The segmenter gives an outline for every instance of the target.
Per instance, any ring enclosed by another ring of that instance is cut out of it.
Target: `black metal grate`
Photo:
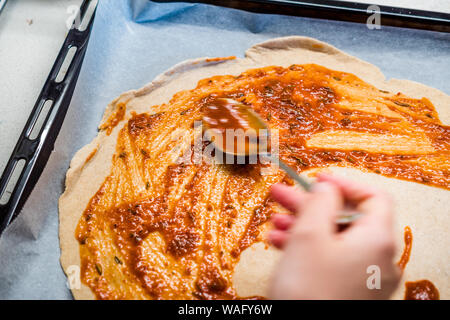
[[[0,235],[18,213],[32,190],[47,162],[64,119],[75,87],[83,60],[92,27],[94,13],[87,24],[85,18],[94,4],[94,12],[97,4],[97,0],[84,0],[80,9],[81,29],[77,29],[78,25],[77,20],[68,34],[28,120],[0,179]],[[246,10],[253,12],[272,13],[365,23],[370,13],[367,12],[368,5],[355,2],[344,2],[329,0],[210,0],[198,1],[184,0],[184,2],[199,2]],[[450,32],[450,14],[407,9],[383,6],[379,6],[382,25],[423,29],[444,32]],[[73,54],[64,75],[61,77],[61,69],[67,61],[66,57],[70,50]],[[181,0],[153,0],[157,2],[177,2]]]
[[[348,2],[329,0],[203,0],[199,1],[189,0],[182,1],[192,3],[199,2],[261,13],[269,13],[308,17],[362,23],[366,23],[367,19],[371,13],[367,11],[369,4],[354,2]],[[450,14],[439,12],[435,12],[378,5],[380,9],[381,25],[400,27],[430,30],[450,33]],[[156,2],[176,2],[180,0],[153,0]]]
[[[80,8],[79,17],[75,21],[65,40],[41,92],[34,106],[0,179],[0,235],[20,210],[33,188],[46,164],[51,152],[67,111],[80,70],[87,46],[95,12],[95,8],[91,4],[96,5],[97,1],[91,0],[84,0]],[[88,18],[90,11],[92,14],[86,28],[82,31],[78,29],[80,22]],[[66,59],[69,53],[71,59]]]

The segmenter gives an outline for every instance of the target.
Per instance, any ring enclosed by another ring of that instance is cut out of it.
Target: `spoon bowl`
[[[276,164],[292,179],[306,191],[310,191],[312,187],[311,183],[302,177],[294,170],[281,160],[270,152],[270,130],[268,126],[254,110],[248,106],[235,100],[227,98],[216,98],[206,109],[206,113],[203,118],[203,122],[206,129],[206,136],[214,145],[216,149],[234,159],[238,159],[238,163],[249,163],[245,161],[252,157],[264,157],[272,163]],[[348,224],[360,217],[361,214],[345,209],[336,220],[336,224]]]

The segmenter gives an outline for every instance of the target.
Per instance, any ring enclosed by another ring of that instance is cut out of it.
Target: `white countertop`
[[[83,0],[9,0],[0,16],[0,128],[0,172],[2,172],[12,150],[46,79],[68,31],[65,23],[70,16],[69,7],[75,5],[80,5]],[[450,0],[359,0],[364,3],[407,7],[417,9],[446,12],[450,14]]]

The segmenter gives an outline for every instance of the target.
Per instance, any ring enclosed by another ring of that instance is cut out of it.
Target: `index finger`
[[[298,210],[300,210],[300,207],[305,198],[305,192],[291,186],[289,186],[279,183],[277,183],[271,187],[270,192],[271,196],[274,200],[293,213],[297,213]]]
[[[392,202],[390,196],[382,190],[339,177],[330,175],[321,174],[317,177],[319,181],[325,181],[336,185],[341,191],[345,199],[354,203],[356,207],[356,211],[362,212],[362,217],[361,217],[353,223],[353,226],[362,225],[372,226],[377,225],[392,226],[393,218]]]
[[[329,182],[339,187],[345,198],[350,201],[359,202],[369,198],[375,195],[378,190],[370,186],[365,185],[349,180],[340,177],[327,174],[319,173],[316,179],[320,182]]]

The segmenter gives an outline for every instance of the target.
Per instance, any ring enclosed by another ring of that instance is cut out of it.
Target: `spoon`
[[[277,163],[280,168],[291,178],[306,191],[311,191],[312,185],[310,182],[300,176],[290,167],[280,159],[269,152],[270,147],[266,142],[270,135],[270,131],[267,125],[254,110],[244,104],[229,98],[217,98],[205,108],[205,114],[203,118],[203,122],[206,128],[216,133],[213,137],[222,136],[221,139],[210,139],[214,146],[224,154],[237,158],[264,157],[272,163]],[[240,146],[236,144],[237,139],[233,137],[233,143],[227,143],[226,131],[229,130],[239,130],[252,132],[244,141],[244,146]],[[343,210],[335,222],[340,225],[348,224],[359,218],[361,214],[353,211],[349,208]],[[264,132],[261,136],[256,132]]]

